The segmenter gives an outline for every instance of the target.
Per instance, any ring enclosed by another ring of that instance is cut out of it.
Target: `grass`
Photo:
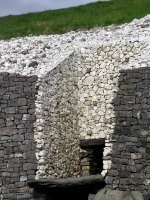
[[[143,17],[148,14],[150,14],[150,0],[112,0],[109,2],[101,2],[91,3],[86,5],[64,9],[44,11],[45,12],[32,13],[15,16],[10,15],[5,17],[0,17],[0,39],[8,39],[14,37],[22,37],[26,36],[30,34],[34,35],[53,34],[61,34],[69,31],[81,29],[88,29],[92,28],[96,26],[106,26],[112,24],[120,24],[131,21],[135,18],[139,18]]]

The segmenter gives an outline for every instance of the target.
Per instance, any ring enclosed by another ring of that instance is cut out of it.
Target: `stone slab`
[[[94,139],[90,140],[81,140],[80,143],[80,147],[84,149],[85,148],[91,148],[101,146],[105,144],[105,139]]]
[[[43,189],[49,188],[47,189],[54,188],[68,188],[75,187],[80,186],[78,187],[87,186],[97,186],[102,184],[100,183],[104,183],[104,177],[103,179],[102,175],[92,175],[88,176],[73,178],[69,178],[51,179],[42,179],[30,181],[29,180],[28,185],[32,188],[36,188],[34,189],[41,188],[45,188]]]

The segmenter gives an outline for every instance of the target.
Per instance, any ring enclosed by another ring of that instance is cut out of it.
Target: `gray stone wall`
[[[28,187],[27,182],[29,180],[35,180],[35,172],[37,168],[37,162],[35,154],[36,145],[34,141],[34,133],[35,111],[35,96],[37,92],[35,85],[37,78],[36,76],[30,76],[30,77],[18,75],[19,74],[0,73],[0,199],[10,200],[17,199],[32,199],[37,196],[33,194],[33,190]],[[38,200],[38,194],[37,197]]]
[[[150,179],[150,140],[150,69],[148,66],[147,68],[143,68],[128,70],[121,70],[118,82],[118,89],[116,97],[113,102],[115,113],[116,124],[115,129],[113,134],[112,163],[111,167],[106,178],[107,188],[110,188],[128,191],[136,190],[141,192],[144,194],[150,194],[150,185],[149,187]]]

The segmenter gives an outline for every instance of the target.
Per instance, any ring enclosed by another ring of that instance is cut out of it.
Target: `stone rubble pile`
[[[148,45],[150,41],[149,32],[150,16],[148,15],[140,20],[134,19],[131,23],[118,26],[112,25],[104,28],[96,27],[90,30],[82,31],[74,31],[60,35],[49,35],[33,36],[21,38],[13,38],[7,41],[0,40],[0,71],[2,72],[6,71],[10,73],[19,73],[23,75],[28,75],[32,74],[42,76],[52,69],[72,52],[76,48],[80,48],[84,46],[97,44],[113,42],[114,43],[119,40],[126,40],[130,41],[135,40],[139,40],[143,41]]]

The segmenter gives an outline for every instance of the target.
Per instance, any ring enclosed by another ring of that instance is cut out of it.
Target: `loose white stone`
[[[44,157],[46,155],[46,151],[44,150],[43,150],[39,152],[39,156]]]
[[[90,76],[86,78],[83,80],[83,85],[86,85],[91,86],[92,85],[94,81],[94,77],[92,76]]]

